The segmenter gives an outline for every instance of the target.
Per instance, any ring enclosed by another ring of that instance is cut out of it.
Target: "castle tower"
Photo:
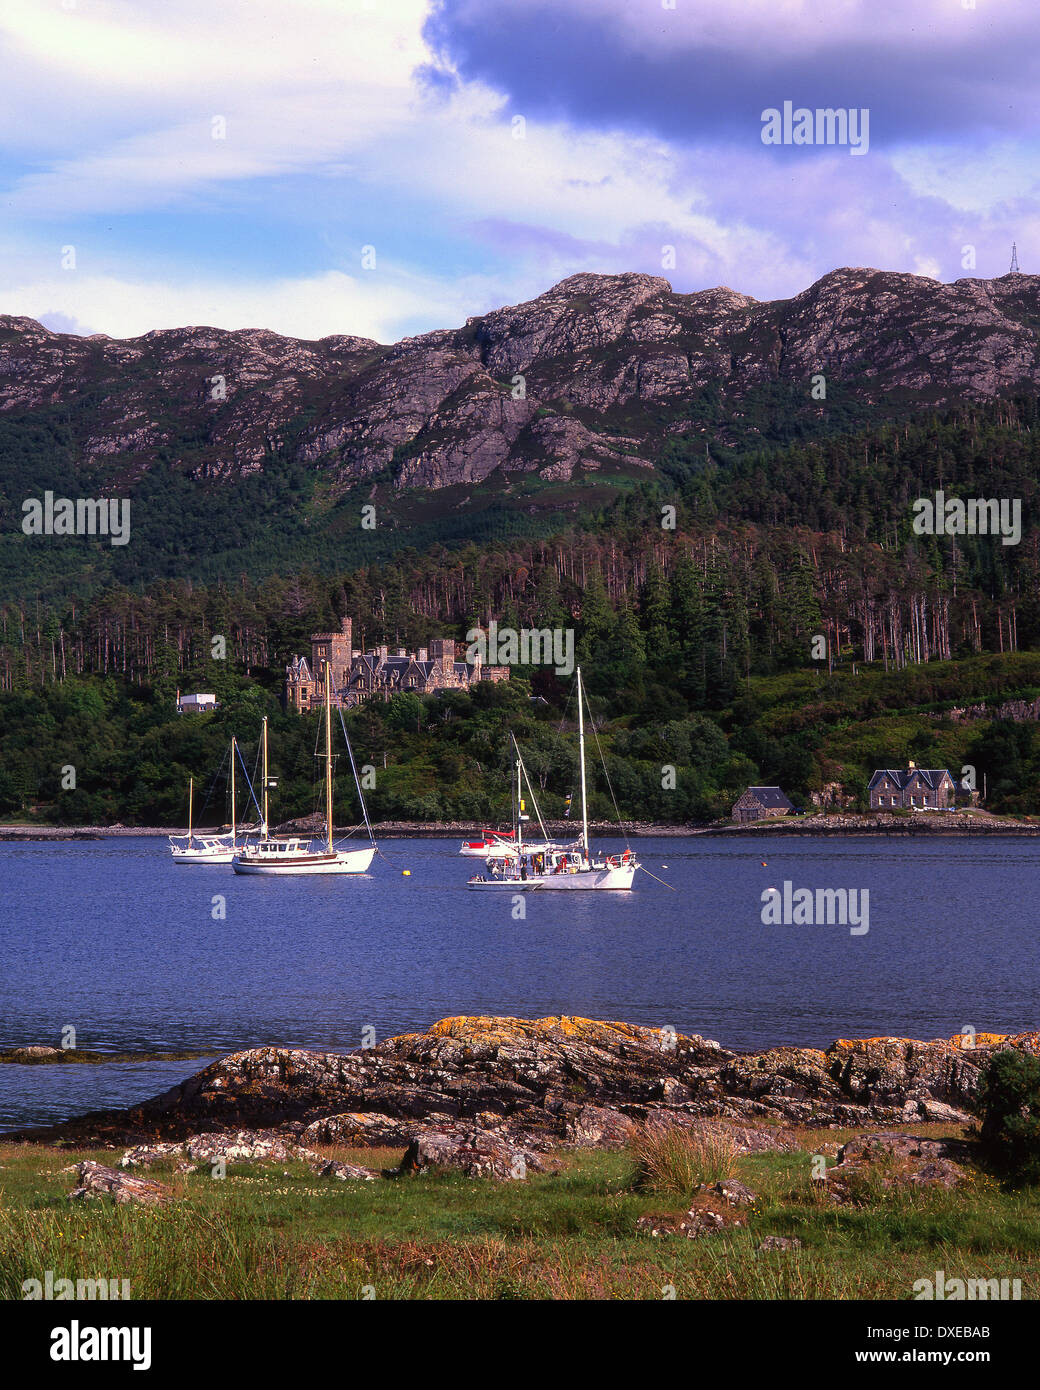
[[[434,665],[433,682],[437,687],[453,683],[454,671],[455,644],[453,640],[437,639],[431,642],[429,646],[430,659]]]
[[[329,663],[333,688],[333,697],[335,701],[349,674],[352,660],[352,618],[343,617],[340,632],[317,633],[312,636],[312,658],[311,667],[317,681],[322,682],[325,661]]]

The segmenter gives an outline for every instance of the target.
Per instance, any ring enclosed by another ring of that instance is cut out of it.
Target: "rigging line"
[[[241,746],[236,743],[236,749],[242,770],[253,804],[256,809],[258,817],[262,820],[262,811],[255,795],[254,789],[241,750]]]
[[[550,838],[546,829],[534,790],[520,751],[515,735],[510,732],[514,750],[524,778],[535,810],[543,841],[548,841]]]
[[[209,804],[215,790],[217,782],[224,768],[225,761],[229,761],[230,745],[229,745],[212,777],[202,805],[200,809],[200,814],[204,813]]]
[[[259,783],[262,779],[262,742],[258,742],[254,762],[254,767],[252,777],[253,781]],[[262,825],[263,822],[263,812],[259,805],[257,807],[259,818]]]
[[[573,686],[566,697],[560,721],[555,727],[553,739],[548,755],[550,763],[554,763],[559,749],[563,741],[564,730],[575,694],[575,690]]]
[[[356,832],[362,828],[362,824],[360,823],[349,829],[337,839],[336,844],[340,844],[350,839]]]
[[[550,767],[556,766],[560,763],[559,752],[564,740],[564,729],[575,693],[573,686],[566,698],[560,720],[553,731],[550,745],[546,755]],[[543,833],[546,840],[553,838],[543,829]],[[532,790],[532,799],[534,799],[533,788]],[[530,781],[528,777],[528,784],[530,789]],[[568,758],[569,765],[572,759]]]
[[[660,883],[671,891],[676,892],[677,890],[673,886],[668,884],[663,880],[659,878],[641,865],[637,866],[651,878]]]
[[[591,706],[589,709],[589,720],[596,743],[608,788],[618,821],[619,828],[621,828],[625,837],[627,849],[631,849],[626,827],[628,823],[622,821],[620,811],[613,790],[610,778],[595,722],[592,716]]]
[[[346,728],[341,705],[337,711],[351,764],[358,796],[364,819],[364,823],[368,831],[371,843],[376,850],[377,854],[387,862],[392,864],[392,860],[386,856],[376,841],[369,817],[357,768],[352,748]]]

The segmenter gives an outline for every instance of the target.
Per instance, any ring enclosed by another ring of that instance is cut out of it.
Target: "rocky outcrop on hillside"
[[[416,1167],[424,1164],[433,1130],[450,1138],[455,1147],[481,1155],[480,1134],[490,1135],[525,1156],[561,1146],[588,1147],[623,1144],[634,1124],[659,1122],[697,1128],[709,1121],[724,1123],[739,1151],[790,1147],[788,1125],[852,1126],[969,1120],[983,1068],[996,1049],[1018,1047],[1040,1055],[1040,1034],[978,1035],[972,1048],[961,1038],[926,1042],[894,1038],[836,1041],[828,1050],[782,1046],[751,1054],[733,1052],[693,1034],[563,1016],[536,1020],[466,1017],[444,1019],[422,1034],[407,1034],[346,1056],[270,1046],[226,1056],[159,1097],[127,1110],[97,1113],[45,1130],[25,1131],[7,1138],[74,1144],[151,1144],[218,1135],[249,1128],[297,1145],[412,1146]],[[489,1163],[503,1158],[491,1145]]]
[[[1021,275],[944,284],[918,276],[844,267],[831,273],[791,300],[761,303],[724,287],[681,295],[663,278],[642,274],[575,274],[531,301],[470,318],[463,328],[426,333],[389,346],[346,335],[302,342],[259,329],[231,332],[201,327],[158,330],[128,341],[53,333],[29,319],[0,315],[0,411],[25,412],[61,405],[82,463],[110,464],[113,475],[129,482],[161,458],[171,457],[198,476],[234,477],[260,470],[275,449],[326,472],[334,488],[370,479],[426,489],[479,484],[493,473],[532,472],[557,482],[580,470],[648,468],[669,431],[704,430],[678,408],[709,387],[731,404],[735,429],[741,400],[751,390],[778,382],[805,386],[819,372],[870,400],[890,391],[931,404],[1040,389],[1039,277]]]

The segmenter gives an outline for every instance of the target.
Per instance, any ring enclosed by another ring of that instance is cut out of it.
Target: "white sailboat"
[[[469,880],[468,887],[478,890],[507,888],[513,891],[548,891],[631,890],[639,863],[630,849],[617,856],[594,856],[590,846],[588,824],[584,721],[584,698],[580,666],[576,671],[577,687],[582,817],[582,835],[574,845],[562,846],[548,845],[545,850],[531,855],[529,863],[522,852],[499,869],[491,869],[491,877],[477,875]],[[522,820],[518,819],[518,839],[522,844]],[[518,755],[518,777],[523,764]]]
[[[515,838],[515,831],[505,832],[484,832],[480,840],[464,841],[459,852],[461,856],[484,859],[515,858],[522,853],[535,853],[545,851],[551,848],[551,841],[529,843],[525,846]]]
[[[368,871],[376,852],[374,837],[371,846],[355,850],[336,850],[333,841],[333,769],[331,727],[331,669],[325,662],[325,838],[317,848],[309,837],[272,837],[268,829],[268,754],[266,717],[263,724],[263,806],[260,838],[244,847],[231,860],[235,874],[269,876],[347,874],[363,874]],[[347,746],[366,825],[368,821],[361,788],[348,739]]]
[[[236,740],[233,735],[230,748],[231,768],[231,832],[226,835],[216,834],[198,835],[193,832],[193,778],[189,778],[189,819],[187,836],[170,836],[169,840],[173,862],[179,864],[216,865],[231,863],[239,848],[236,819],[236,799],[235,762],[237,754]]]
[[[501,846],[495,845],[488,849],[486,860],[489,876],[477,875],[469,880],[468,887],[494,890],[533,891],[542,886],[542,878],[532,870],[538,856],[552,848],[549,842],[530,848],[523,843],[523,827],[528,818],[525,814],[522,786],[523,765],[517,748],[515,801],[514,805],[515,829],[508,840],[503,840]],[[530,861],[532,868],[528,867],[530,854],[535,856]]]
[[[515,831],[488,831],[484,830],[479,839],[463,841],[459,850],[460,856],[487,859],[491,854],[515,855],[518,850],[514,839]]]

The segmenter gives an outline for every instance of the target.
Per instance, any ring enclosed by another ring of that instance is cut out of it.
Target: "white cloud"
[[[444,99],[419,90],[415,69],[430,57],[421,33],[432,0],[176,0],[76,0],[73,10],[39,0],[4,0],[0,31],[5,80],[0,96],[0,144],[15,155],[4,198],[7,221],[0,312],[55,315],[119,337],[191,322],[231,327],[264,326],[299,337],[351,332],[387,341],[530,296],[577,269],[648,269],[684,286],[723,282],[760,297],[794,293],[835,263],[879,264],[937,274],[975,233],[960,223],[985,221],[984,208],[1033,193],[1022,150],[1010,144],[971,159],[948,151],[902,151],[892,160],[791,162],[695,142],[687,149],[605,126],[580,130],[567,123],[528,120],[525,140],[511,138],[512,109],[500,92],[469,82]],[[736,0],[719,7],[679,0],[673,12],[653,0],[566,0],[624,30],[635,48],[687,42],[740,43],[780,15],[783,42],[807,51],[850,36],[872,41],[907,29],[906,0]],[[275,223],[297,223],[307,259],[293,262],[291,245],[278,276],[242,270],[220,219],[245,208],[260,243]],[[950,0],[922,0],[914,5],[913,44],[942,33],[951,43],[978,18]],[[196,214],[195,247],[213,227],[212,252],[201,269],[197,252],[162,233],[168,213]],[[358,228],[369,223],[381,266],[374,276],[357,272]],[[95,219],[142,214],[137,240],[117,223],[112,252]],[[60,274],[57,251],[66,241],[83,245],[79,272]],[[657,270],[663,243],[679,248],[676,273]],[[212,139],[214,116],[227,119],[227,139]],[[1019,225],[1036,227],[1032,205],[1019,209]],[[511,14],[534,8],[536,0],[508,0]],[[447,266],[490,266],[458,277]]]
[[[158,327],[213,326],[229,329],[266,328],[288,336],[311,339],[334,334],[356,335],[387,343],[399,339],[416,318],[431,316],[446,327],[463,323],[475,303],[504,292],[479,276],[448,284],[396,270],[352,277],[336,270],[308,277],[230,283],[216,279],[173,282],[138,280],[73,272],[14,285],[0,294],[0,312],[78,326],[78,331],[101,332],[116,338],[135,337]]]

